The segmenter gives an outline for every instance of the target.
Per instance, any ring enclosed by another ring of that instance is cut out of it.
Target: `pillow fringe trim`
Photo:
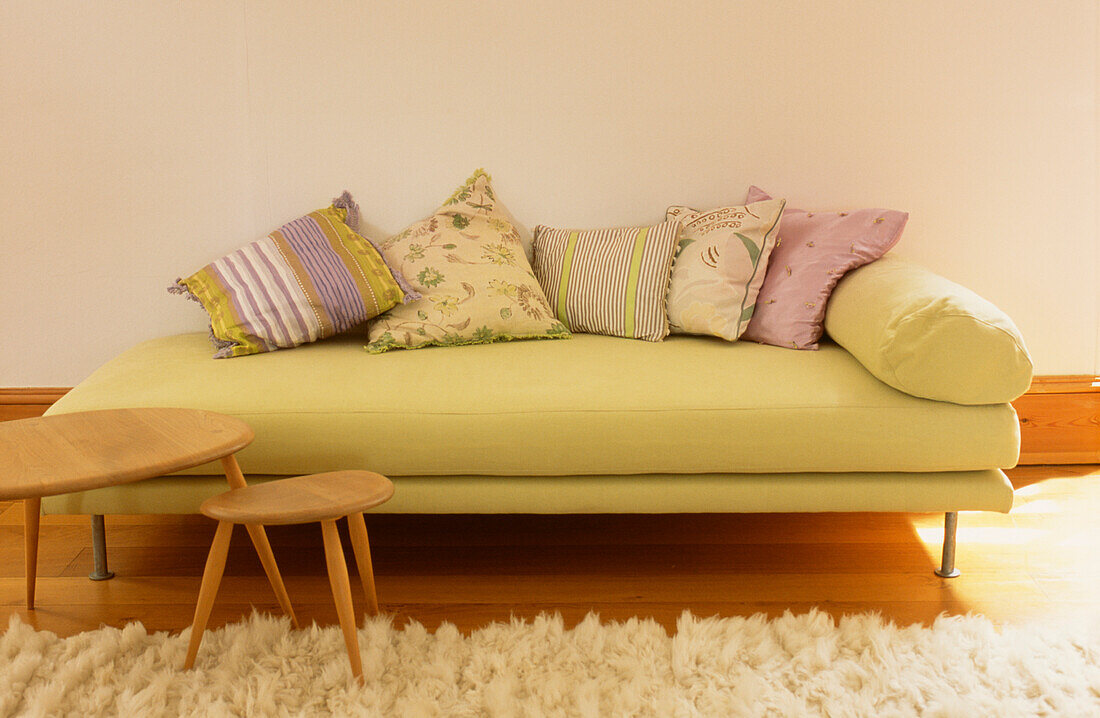
[[[352,230],[358,232],[360,220],[360,211],[359,206],[354,200],[349,191],[345,190],[340,196],[332,200],[332,206],[338,208],[346,210],[347,214],[344,223]]]
[[[216,350],[213,358],[217,359],[234,357],[233,350],[239,346],[238,342],[228,340],[224,340],[216,336],[213,329],[212,324],[209,324],[209,338]],[[201,301],[182,280],[182,278],[177,278],[174,282],[167,287],[168,293],[183,296],[202,305]]]

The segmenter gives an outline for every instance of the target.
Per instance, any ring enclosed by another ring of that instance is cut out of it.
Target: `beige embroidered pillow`
[[[581,231],[537,226],[534,231],[534,270],[557,317],[572,331],[657,341],[669,334],[665,302],[672,262],[680,227],[679,221],[672,220],[653,226]]]
[[[416,348],[433,345],[459,345],[532,338],[569,338],[569,330],[555,318],[527,260],[511,215],[494,195],[489,175],[478,169],[434,214],[379,244],[386,261],[398,268],[422,298],[397,307],[370,323],[368,352],[379,353],[395,348]]]
[[[672,206],[667,211],[667,219],[681,221],[682,230],[669,288],[667,310],[671,333],[714,335],[730,341],[736,341],[746,329],[754,311],[756,298],[764,281],[768,259],[777,241],[777,231],[785,200],[768,200],[741,206],[730,206],[702,212],[684,206]]]

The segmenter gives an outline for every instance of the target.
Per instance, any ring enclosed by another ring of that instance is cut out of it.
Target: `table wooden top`
[[[60,414],[0,423],[0,500],[31,498],[92,489],[156,477],[195,466],[230,455],[249,445],[254,437],[252,429],[240,419],[202,410],[169,408],[135,408]]]
[[[201,512],[211,518],[235,523],[277,525],[306,523],[334,519],[364,511],[383,503],[393,496],[394,486],[389,479],[377,473],[367,471],[350,470],[315,474],[271,481],[233,490],[208,499],[201,506]]]

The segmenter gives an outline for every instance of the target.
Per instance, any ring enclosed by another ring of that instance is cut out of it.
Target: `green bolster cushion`
[[[847,274],[836,287],[828,303],[825,321],[826,332],[879,380],[910,395],[968,405],[1005,403],[1019,397],[1030,387],[1033,365],[1019,330],[1007,315],[979,295],[926,269],[897,258],[887,256]]]

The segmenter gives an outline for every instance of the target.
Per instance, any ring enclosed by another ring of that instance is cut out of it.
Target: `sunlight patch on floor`
[[[1022,503],[1013,507],[1012,514],[1031,514],[1054,513],[1058,512],[1063,506],[1064,502],[1052,499],[1039,499]]]
[[[1048,531],[1031,528],[1005,526],[1007,527],[975,527],[971,528],[959,527],[956,534],[958,543],[996,545],[1024,545],[1036,542],[1050,533]],[[943,540],[943,527],[915,527],[915,531],[923,542],[927,545],[935,545],[938,553]]]
[[[1037,482],[1014,490],[1014,495],[1016,498],[1025,497],[1029,497],[1043,492],[1045,488],[1042,482]]]

